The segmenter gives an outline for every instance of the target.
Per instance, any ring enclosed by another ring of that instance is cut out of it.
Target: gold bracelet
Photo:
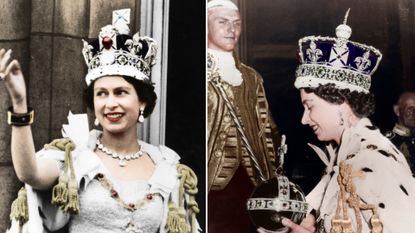
[[[34,112],[33,108],[29,107],[28,108],[28,113],[14,113],[13,111],[13,107],[9,107],[8,109],[8,113],[7,122],[9,125],[18,126],[25,126],[30,125],[33,123],[34,119]]]

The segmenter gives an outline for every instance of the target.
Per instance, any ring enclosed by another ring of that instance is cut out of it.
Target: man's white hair
[[[209,9],[217,7],[222,7],[227,8],[233,10],[239,10],[235,3],[229,0],[211,0],[213,1],[209,1],[207,5],[207,9]]]

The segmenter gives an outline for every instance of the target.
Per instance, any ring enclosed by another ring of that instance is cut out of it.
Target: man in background
[[[238,8],[235,4],[227,0],[213,0],[208,3],[208,129],[208,214],[209,233],[231,232],[248,232],[255,231],[250,221],[246,208],[246,203],[255,186],[263,181],[275,176],[276,164],[275,164],[278,135],[276,126],[271,118],[264,90],[262,77],[253,69],[241,63],[235,55],[234,50],[241,32],[241,20]]]
[[[406,157],[411,168],[413,175],[415,172],[415,92],[409,91],[401,94],[397,103],[393,107],[394,112],[398,119],[398,120],[393,129],[385,134]]]

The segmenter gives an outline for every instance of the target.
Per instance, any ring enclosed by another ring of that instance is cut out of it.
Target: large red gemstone
[[[102,39],[102,43],[105,49],[110,49],[113,43],[112,39],[109,37],[107,36]]]

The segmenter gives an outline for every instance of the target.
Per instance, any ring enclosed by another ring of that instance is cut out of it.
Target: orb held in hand
[[[259,228],[260,227],[270,231],[284,231],[288,229],[282,225],[281,221],[283,217],[290,219],[298,225],[306,215],[309,207],[306,202],[304,193],[299,186],[289,181],[286,176],[280,175],[265,182],[256,187],[247,203],[247,209],[252,222]]]

